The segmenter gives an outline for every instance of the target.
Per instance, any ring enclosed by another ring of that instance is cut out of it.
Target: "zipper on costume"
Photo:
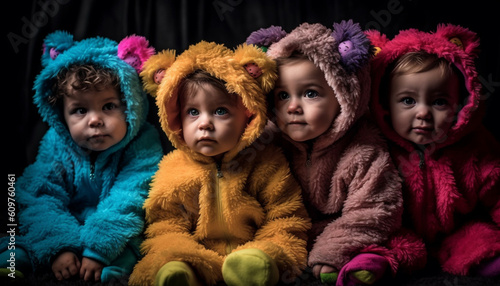
[[[91,162],[90,165],[90,172],[89,177],[92,182],[95,178],[95,163]]]
[[[311,167],[312,164],[311,159],[311,152],[309,151],[307,152],[306,161],[306,167],[309,167],[307,168]]]
[[[222,178],[223,176],[222,170],[221,169],[221,165],[218,163],[216,163],[217,177],[218,178]]]
[[[224,216],[223,211],[222,196],[220,188],[220,179],[224,177],[221,169],[221,165],[220,163],[216,163],[216,170],[217,170],[215,179],[216,183],[215,196],[217,207],[218,223],[219,221],[223,234],[224,238],[226,242],[226,253],[228,254],[232,252],[231,240],[228,234],[227,227]]]
[[[89,158],[90,170],[89,177],[90,181],[94,181],[95,179],[95,165],[97,160],[98,152],[92,152],[89,154]]]
[[[419,149],[416,149],[417,153],[419,156],[419,168],[422,169],[425,167],[425,155],[423,151]]]

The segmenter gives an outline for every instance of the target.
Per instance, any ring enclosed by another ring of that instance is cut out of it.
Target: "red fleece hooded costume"
[[[376,31],[366,32],[377,52],[372,61],[372,96],[371,109],[380,128],[389,140],[390,153],[404,180],[404,197],[405,215],[411,223],[411,227],[426,243],[430,255],[437,257],[444,271],[458,275],[468,275],[474,266],[487,259],[500,255],[500,186],[499,182],[500,170],[500,145],[490,133],[481,125],[484,103],[480,94],[480,85],[474,62],[477,56],[479,41],[476,34],[462,27],[451,25],[439,25],[435,33],[426,33],[413,29],[402,31],[391,41]],[[445,138],[425,146],[417,146],[398,135],[392,127],[389,112],[382,103],[387,100],[387,94],[381,94],[384,75],[389,72],[388,66],[405,53],[423,51],[445,59],[457,67],[463,76],[468,97],[462,101],[463,105],[457,113],[454,123]]]

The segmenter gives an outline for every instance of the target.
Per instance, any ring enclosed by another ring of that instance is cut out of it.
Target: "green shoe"
[[[358,281],[367,285],[371,285],[375,283],[377,281],[377,277],[371,272],[366,270],[358,270],[360,271],[356,271],[349,274],[350,276]]]
[[[222,274],[225,283],[230,286],[269,286],[276,285],[279,280],[279,271],[276,264],[272,258],[262,251],[258,249],[246,249],[234,252],[227,256],[222,267]]]
[[[17,285],[15,284],[21,285],[21,284],[24,279],[24,274],[20,271],[16,270],[13,272],[8,268],[0,268],[0,279],[1,285]]]
[[[190,266],[187,263],[178,261],[171,261],[162,266],[158,272],[155,279],[155,286],[197,286],[201,285],[198,281],[194,272]]]
[[[333,272],[331,273],[320,273],[320,278],[322,283],[329,284],[336,284],[337,279],[339,274],[337,272]]]

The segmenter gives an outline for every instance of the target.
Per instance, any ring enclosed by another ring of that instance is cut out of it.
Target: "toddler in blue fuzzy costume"
[[[38,156],[33,164],[27,167],[16,183],[16,202],[19,207],[19,227],[16,237],[15,249],[8,247],[8,238],[0,239],[0,273],[2,280],[22,277],[25,273],[52,271],[58,280],[75,279],[106,282],[129,274],[140,256],[139,248],[144,222],[142,206],[147,195],[151,179],[163,154],[158,131],[146,121],[148,102],[138,75],[143,64],[154,52],[145,38],[134,35],[123,39],[119,44],[109,39],[99,37],[76,41],[67,32],[57,31],[45,37],[42,61],[43,69],[36,79],[34,100],[44,121],[50,126],[40,144]],[[15,256],[15,267],[10,267],[9,258]]]

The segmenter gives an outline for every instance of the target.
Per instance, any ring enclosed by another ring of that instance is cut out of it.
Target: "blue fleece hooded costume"
[[[34,101],[42,118],[50,127],[41,142],[35,163],[27,167],[17,183],[17,202],[19,206],[19,235],[15,244],[26,250],[34,268],[50,266],[55,257],[63,251],[72,251],[76,254],[95,259],[109,266],[128,246],[139,256],[140,237],[144,224],[142,205],[147,195],[151,179],[163,154],[158,131],[146,121],[148,102],[138,75],[144,62],[154,51],[143,37],[131,36],[124,39],[119,44],[111,40],[99,37],[74,42],[73,35],[58,30],[45,38],[42,60],[43,69],[36,79]],[[87,153],[73,141],[67,127],[61,110],[48,102],[56,76],[62,70],[77,64],[89,64],[108,69],[117,74],[120,82],[122,98],[126,106],[127,133],[121,141],[99,154],[93,163]]]

